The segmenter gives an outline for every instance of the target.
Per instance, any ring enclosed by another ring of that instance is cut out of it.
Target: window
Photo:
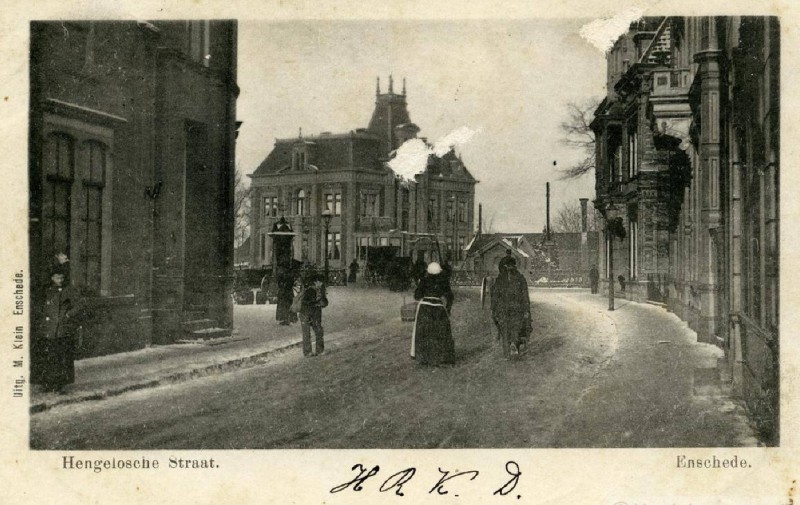
[[[328,259],[341,259],[341,232],[328,232]]]
[[[638,267],[638,222],[633,220],[629,222],[629,270],[631,279],[635,279],[638,277],[637,273]],[[644,232],[647,232],[646,228]]]
[[[306,201],[304,189],[300,189],[296,194],[296,215],[305,215],[305,205]]]
[[[78,110],[70,104],[45,102],[46,112],[42,115],[41,172],[41,222],[40,268],[43,273],[49,271],[55,254],[64,253],[69,257],[70,282],[86,291],[88,296],[108,296],[110,284],[110,248],[112,229],[111,194],[113,162],[113,143],[114,131],[111,126],[125,121],[121,118],[93,115],[94,111]],[[84,117],[90,117],[100,122],[88,122]],[[81,120],[74,117],[80,112]]]
[[[372,217],[379,216],[379,211],[380,211],[378,193],[361,193],[361,217]]]
[[[622,162],[622,131],[620,127],[616,126],[609,127],[607,146],[607,155],[608,181],[611,183],[622,181],[622,174],[620,166]]]
[[[278,205],[276,196],[268,196],[263,198],[263,217],[277,217],[278,211]]]
[[[368,250],[370,238],[366,237],[359,237],[358,240],[358,249],[357,254],[359,260],[366,260],[368,255]]]
[[[438,221],[438,198],[435,196],[431,196],[429,200],[429,205],[427,214],[428,222],[431,223]]]
[[[262,262],[266,260],[266,234],[262,232],[260,235],[260,257]]]
[[[293,151],[292,160],[292,170],[301,170],[305,168],[307,163],[307,154],[303,146],[302,148],[297,148]]]
[[[70,256],[71,203],[71,192],[74,175],[74,139],[68,135],[60,133],[55,133],[48,136],[45,142],[43,165],[45,176],[43,203],[43,244],[44,260],[49,263],[55,255],[61,252]]]
[[[454,218],[454,202],[452,199],[447,201],[446,210],[446,221],[449,222],[453,222]]]
[[[341,209],[342,197],[341,193],[326,193],[325,196],[325,207],[330,210],[334,216],[341,216]]]
[[[628,127],[628,177],[631,178],[635,177],[638,173],[638,156],[637,133],[636,123],[634,123]]]
[[[100,291],[101,263],[102,223],[102,199],[105,182],[106,160],[106,147],[101,143],[94,141],[89,141],[84,144],[85,155],[81,157],[82,165],[79,170],[83,175],[83,191],[85,198],[85,206],[79,238],[83,246],[81,253],[83,272],[82,282],[83,286],[93,291]]]
[[[467,221],[468,214],[467,211],[467,202],[465,201],[460,201],[459,204],[459,222],[464,223],[468,222]]]

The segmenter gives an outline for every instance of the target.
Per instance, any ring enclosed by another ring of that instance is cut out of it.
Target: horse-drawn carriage
[[[366,248],[366,264],[364,272],[364,277],[368,282],[388,287],[394,291],[402,291],[409,288],[411,280],[411,257],[399,256],[400,248],[395,246],[370,246]]]

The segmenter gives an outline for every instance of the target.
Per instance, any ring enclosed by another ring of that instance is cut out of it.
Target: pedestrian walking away
[[[590,288],[592,294],[598,294],[599,272],[597,268],[594,264],[590,270],[589,274]]]
[[[324,331],[322,323],[322,309],[328,306],[328,301],[326,293],[326,287],[322,279],[318,274],[312,272],[304,277],[302,290],[300,294],[301,303],[299,312],[302,334],[303,356],[318,356],[324,354]],[[312,349],[311,332],[312,328],[315,335],[315,342],[314,349]]]
[[[516,260],[510,255],[500,261],[500,272],[492,287],[491,302],[491,308],[493,320],[498,329],[500,343],[505,357],[510,358],[518,356],[526,348],[528,339],[532,329],[531,323],[530,300],[526,278],[516,269]]]
[[[357,279],[357,274],[360,269],[360,267],[356,259],[354,259],[349,266],[349,270],[348,283],[355,283]]]
[[[44,304],[36,318],[38,327],[33,335],[31,378],[32,383],[41,385],[44,390],[61,392],[66,385],[73,383],[75,374],[74,363],[77,346],[76,333],[78,328],[77,319],[82,309],[81,298],[75,289],[65,283],[68,267],[63,263],[54,267],[51,276],[51,284],[46,291]]]
[[[454,297],[449,284],[449,280],[438,263],[433,262],[428,265],[426,274],[420,281],[415,291],[415,299],[419,301],[417,307],[414,325],[412,332],[411,355],[418,363],[428,365],[455,364],[455,350],[450,321],[450,312]]]

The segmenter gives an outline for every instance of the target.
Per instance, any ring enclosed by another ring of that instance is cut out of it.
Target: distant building
[[[248,268],[250,264],[251,254],[250,256],[251,247],[250,240],[249,236],[242,244],[234,249],[234,266],[237,268]]]
[[[268,234],[278,218],[285,217],[297,235],[293,245],[295,259],[320,264],[324,262],[325,234],[321,214],[327,207],[333,214],[328,237],[328,255],[331,268],[345,268],[353,259],[366,260],[367,246],[395,246],[401,255],[411,255],[414,251],[429,255],[429,242],[414,242],[423,234],[430,234],[440,242],[442,250],[448,250],[456,261],[462,259],[464,248],[473,235],[473,213],[475,180],[461,160],[452,150],[442,157],[430,156],[426,171],[408,185],[401,184],[386,164],[393,152],[405,141],[416,137],[420,129],[409,119],[404,82],[402,93],[394,93],[394,82],[390,77],[388,93],[381,93],[379,82],[376,91],[376,104],[368,127],[337,134],[324,132],[319,135],[277,139],[273,149],[252,175],[252,227],[251,266],[256,267],[272,263],[272,242]]]
[[[592,125],[597,137],[596,204],[606,223],[616,223],[626,237],[606,242],[598,257],[607,280],[611,253],[614,279],[620,274],[627,279],[627,298],[663,302],[697,332],[700,341],[714,343],[725,350],[734,386],[741,393],[763,433],[776,443],[778,423],[779,233],[780,32],[778,17],[672,17],[646,18],[633,24],[608,53],[608,95],[598,108]]]
[[[83,355],[96,355],[142,348],[153,343],[169,343],[183,336],[183,321],[204,319],[214,325],[230,328],[232,320],[233,219],[231,215],[233,193],[237,86],[236,21],[110,22],[79,21],[31,22],[29,167],[31,300],[34,308],[40,305],[56,253],[66,253],[70,259],[70,282],[85,294],[87,310],[83,325]]]
[[[596,262],[598,251],[599,233],[594,231],[585,231],[587,222],[584,215],[582,221],[584,232],[551,232],[549,244],[544,233],[480,233],[468,244],[466,259],[463,270],[474,273],[473,279],[480,279],[486,276],[496,276],[499,272],[499,262],[510,252],[516,261],[517,269],[525,275],[530,285],[555,285],[588,286],[588,274],[591,267]],[[586,212],[586,207],[582,205],[582,210]]]

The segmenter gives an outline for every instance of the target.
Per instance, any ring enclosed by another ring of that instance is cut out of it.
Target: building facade
[[[607,230],[623,229],[625,234],[608,233],[599,256],[608,278],[610,263],[614,279],[619,275],[629,278],[628,298],[661,301],[697,332],[699,340],[721,346],[726,351],[727,367],[736,390],[743,396],[755,420],[769,440],[777,444],[778,397],[779,245],[779,120],[780,32],[777,18],[762,17],[643,18],[615,43],[608,56],[608,95],[597,110],[593,127],[597,137],[596,206],[604,217]]]
[[[333,214],[326,239],[330,268],[344,268],[354,259],[365,261],[368,246],[394,246],[403,257],[418,253],[430,256],[430,241],[419,240],[423,236],[435,238],[443,251],[448,250],[453,261],[462,261],[466,244],[473,236],[474,179],[460,158],[452,150],[441,157],[430,155],[426,171],[409,183],[402,183],[385,164],[404,141],[417,137],[419,129],[409,118],[404,82],[402,93],[394,93],[394,84],[390,77],[388,93],[381,93],[378,81],[375,108],[368,126],[340,134],[327,133],[276,140],[274,148],[252,175],[251,236],[251,266],[256,267],[272,264],[272,242],[269,234],[278,218],[285,217],[296,234],[293,246],[293,258],[321,265],[325,260],[325,229],[321,215],[326,208]]]
[[[154,343],[170,343],[182,337],[186,320],[205,320],[229,329],[232,322],[231,290],[233,259],[233,194],[236,117],[237,26],[235,21],[119,22],[32,22],[31,26],[29,168],[30,204],[30,260],[33,308],[40,304],[57,253],[69,256],[69,281],[83,292],[86,308],[82,323],[82,355],[87,356],[138,349]]]

